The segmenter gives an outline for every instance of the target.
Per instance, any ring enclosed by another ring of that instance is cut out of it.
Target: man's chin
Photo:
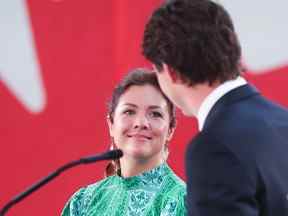
[[[196,115],[190,111],[192,110],[188,110],[182,109],[180,107],[180,111],[181,110],[183,115],[189,117],[193,117]]]

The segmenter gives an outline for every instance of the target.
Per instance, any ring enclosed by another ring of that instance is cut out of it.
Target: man
[[[165,3],[154,11],[145,28],[143,43],[143,53],[153,64],[161,87],[165,94],[188,116],[194,116],[198,119],[200,133],[192,140],[187,149],[186,156],[186,171],[188,188],[187,205],[189,215],[196,216],[288,216],[288,111],[266,99],[241,76],[241,67],[240,63],[241,49],[230,16],[222,6],[210,0],[174,0]]]

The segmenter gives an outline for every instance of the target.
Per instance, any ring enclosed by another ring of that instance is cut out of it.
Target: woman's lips
[[[152,137],[148,135],[142,134],[128,134],[128,137],[132,138],[131,137],[138,139],[145,139],[148,140],[146,139],[151,140],[152,138]]]

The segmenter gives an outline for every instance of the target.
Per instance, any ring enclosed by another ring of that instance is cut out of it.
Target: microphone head
[[[110,160],[113,160],[121,158],[123,155],[123,151],[120,149],[114,149],[116,150],[112,150],[106,153],[110,156],[108,157],[112,159]]]

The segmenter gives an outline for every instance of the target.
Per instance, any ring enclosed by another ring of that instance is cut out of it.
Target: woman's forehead
[[[117,105],[126,106],[136,106],[134,107],[143,106],[153,108],[155,109],[158,108],[162,109],[167,107],[167,103],[165,99],[161,93],[158,89],[150,85],[145,85],[143,86],[132,86],[125,91],[121,96],[119,99],[119,104]]]

